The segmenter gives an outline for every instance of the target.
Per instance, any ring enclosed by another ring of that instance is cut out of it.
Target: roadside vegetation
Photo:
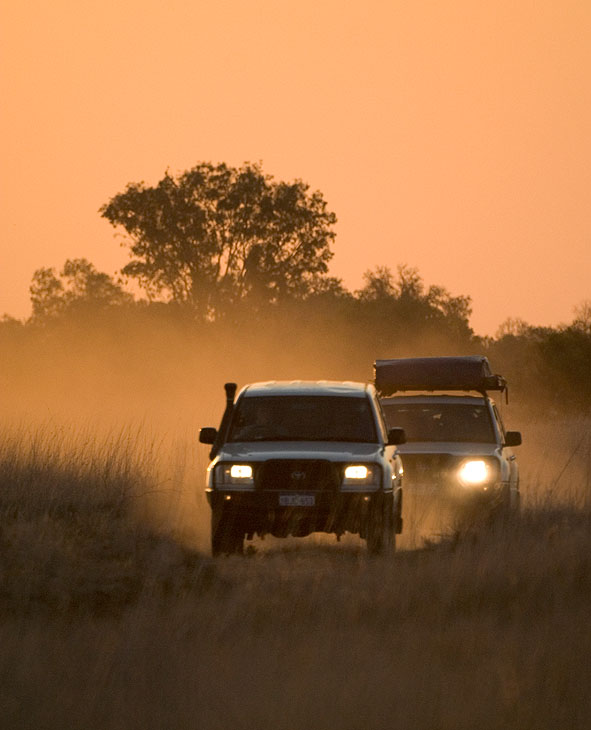
[[[207,508],[201,494],[204,454],[194,457],[187,430],[155,439],[143,430],[126,429],[93,439],[90,429],[52,430],[46,423],[38,429],[7,431],[2,437],[0,523],[0,704],[4,727],[160,728],[165,727],[241,728],[344,727],[465,728],[586,727],[591,716],[588,615],[591,602],[591,517],[588,487],[588,444],[571,455],[562,451],[588,423],[562,424],[560,433],[543,421],[535,423],[523,460],[524,511],[520,522],[496,528],[448,525],[448,531],[424,535],[417,547],[399,550],[393,558],[370,558],[356,540],[254,541],[244,558],[210,559],[205,553],[208,534]]]
[[[44,425],[32,430],[19,428],[0,436],[0,613],[4,616],[36,616],[115,615],[137,602],[141,595],[159,595],[199,586],[209,563],[192,548],[173,538],[170,529],[170,518],[177,495],[172,487],[160,483],[153,442],[128,429],[100,440],[89,430]],[[161,512],[156,518],[155,504]]]

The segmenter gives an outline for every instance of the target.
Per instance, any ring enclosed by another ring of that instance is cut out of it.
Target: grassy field
[[[46,426],[7,429],[0,439],[0,724],[1,728],[83,728],[107,730],[172,728],[290,730],[298,728],[381,729],[588,728],[591,723],[591,597],[590,422],[580,420],[558,421],[519,424],[527,438],[520,453],[524,513],[520,523],[503,527],[443,531],[438,536],[411,529],[394,558],[370,558],[355,538],[338,543],[331,538],[254,542],[244,556],[212,560],[207,554],[209,512],[202,495],[206,449],[195,445],[194,428],[154,437],[145,426],[98,433],[91,428]]]

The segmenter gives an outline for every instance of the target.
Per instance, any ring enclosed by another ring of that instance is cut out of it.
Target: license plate
[[[283,507],[310,507],[315,506],[315,495],[279,495],[279,505]]]

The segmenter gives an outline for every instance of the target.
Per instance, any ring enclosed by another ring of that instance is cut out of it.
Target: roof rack
[[[398,391],[418,390],[429,391],[441,390],[450,391],[477,391],[486,396],[487,391],[507,391],[507,384],[504,377],[492,373],[488,359],[484,356],[453,356],[449,357],[434,357],[406,358],[375,360],[375,387],[381,395],[388,395]]]

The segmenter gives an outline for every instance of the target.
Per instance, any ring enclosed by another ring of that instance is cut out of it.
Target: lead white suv
[[[389,425],[405,428],[406,442],[401,448],[404,467],[405,493],[412,499],[435,500],[451,509],[474,508],[477,513],[493,516],[509,516],[518,513],[520,499],[518,466],[512,447],[521,444],[521,432],[505,430],[498,408],[488,395],[488,391],[506,391],[506,381],[500,376],[492,374],[487,358],[481,356],[461,357],[406,358],[375,361],[376,385],[382,397],[380,401]]]
[[[256,383],[243,388],[234,404],[235,384],[226,384],[227,406],[219,428],[201,428],[199,441],[213,445],[207,475],[206,495],[211,508],[211,547],[213,555],[242,553],[245,538],[270,534],[277,537],[304,536],[317,531],[336,534],[338,539],[345,531],[358,534],[367,541],[368,550],[374,554],[395,549],[395,534],[402,531],[402,467],[397,445],[404,441],[404,432],[398,428],[387,429],[374,386],[360,383],[294,381]]]

